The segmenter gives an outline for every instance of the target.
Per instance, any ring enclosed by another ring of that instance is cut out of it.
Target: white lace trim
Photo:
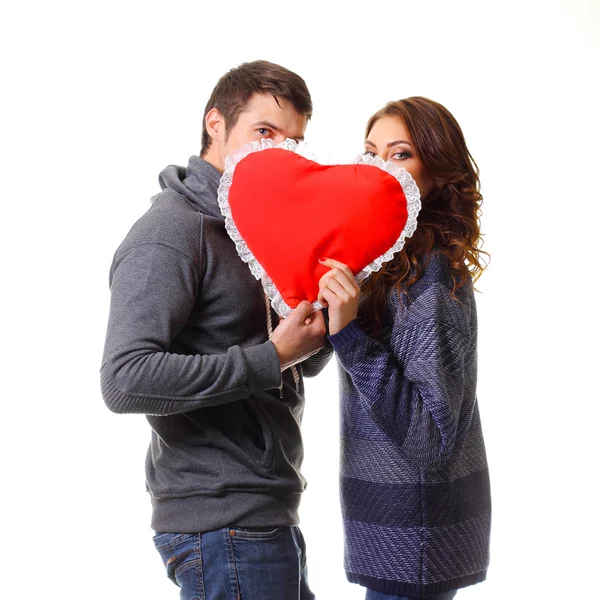
[[[237,251],[241,259],[248,264],[251,272],[256,279],[261,281],[264,289],[275,311],[282,317],[287,317],[293,310],[284,300],[277,288],[260,263],[254,256],[241,235],[233,219],[229,201],[229,191],[232,183],[234,171],[238,163],[252,153],[275,148],[285,149],[318,163],[323,164],[309,146],[303,142],[299,143],[291,139],[286,139],[282,144],[275,144],[271,139],[261,139],[260,141],[252,142],[235,151],[226,158],[224,172],[221,179],[218,191],[218,202],[220,210],[225,219],[226,230],[236,246]],[[311,303],[314,311],[324,308],[319,301]]]
[[[374,260],[355,276],[357,283],[361,283],[373,273],[379,271],[383,265],[393,259],[394,255],[402,250],[407,238],[413,235],[417,227],[417,217],[421,209],[420,192],[412,176],[404,169],[389,161],[384,161],[379,157],[360,153],[354,160],[354,164],[364,164],[379,168],[391,175],[400,183],[407,201],[407,211],[408,215],[406,224],[393,246],[385,253]]]
[[[237,164],[251,153],[276,148],[288,150],[320,164],[328,164],[326,160],[322,161],[306,143],[288,139],[279,145],[268,139],[261,139],[260,141],[252,142],[235,151],[226,158],[224,172],[221,178],[218,193],[218,202],[220,210],[225,219],[225,227],[230,237],[235,244],[238,254],[243,261],[247,263],[253,276],[262,282],[263,287],[275,311],[285,319],[293,310],[284,300],[273,282],[247,245],[235,224],[229,202],[229,193]],[[364,281],[370,274],[379,270],[384,263],[389,261],[404,245],[406,238],[412,236],[417,226],[416,218],[421,207],[419,191],[413,179],[407,171],[390,162],[384,162],[381,158],[368,155],[360,155],[352,162],[378,167],[396,178],[402,186],[407,200],[408,218],[406,225],[395,244],[384,254],[368,265],[356,275],[357,282]],[[311,304],[314,311],[324,308],[320,302],[316,301]]]

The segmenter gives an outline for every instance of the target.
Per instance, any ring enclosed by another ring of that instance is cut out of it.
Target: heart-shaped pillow
[[[319,280],[328,269],[318,262],[319,257],[328,257],[348,264],[359,282],[393,258],[416,228],[416,218],[421,206],[419,191],[412,177],[403,169],[375,157],[360,155],[353,164],[324,165],[317,162],[306,144],[288,140],[277,146],[269,139],[247,145],[228,157],[218,192],[220,209],[226,220],[226,228],[240,256],[249,266],[255,277],[261,281],[275,311],[284,318],[303,300],[311,301],[315,310],[322,308],[317,300]]]

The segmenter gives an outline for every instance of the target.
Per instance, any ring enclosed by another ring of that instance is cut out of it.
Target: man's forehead
[[[293,111],[295,111],[290,103],[270,96],[266,98],[261,95],[252,97],[244,108],[243,113],[254,116],[256,118],[266,118],[267,116],[283,118],[286,115]]]

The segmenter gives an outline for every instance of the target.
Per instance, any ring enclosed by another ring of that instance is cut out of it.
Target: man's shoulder
[[[180,194],[170,189],[166,189],[153,198],[151,207],[136,221],[117,250],[117,254],[135,246],[150,244],[161,245],[175,249],[192,258],[197,258],[201,241],[203,215],[197,210]]]

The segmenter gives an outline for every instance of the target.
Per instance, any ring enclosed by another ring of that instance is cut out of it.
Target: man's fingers
[[[313,313],[311,317],[311,322],[315,322],[317,323],[324,322],[324,317],[321,309]]]
[[[319,310],[313,313],[309,324],[312,328],[316,328],[317,330],[321,330],[322,335],[325,335],[326,330],[325,329],[325,323],[324,316],[322,310]]]
[[[307,301],[301,301],[296,308],[292,313],[299,321],[304,322],[308,318],[309,318],[313,311],[311,303]]]

